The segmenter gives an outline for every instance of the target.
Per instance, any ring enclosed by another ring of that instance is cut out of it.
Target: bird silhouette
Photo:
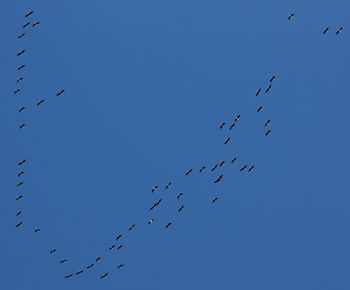
[[[97,262],[103,258],[99,256],[94,260]]]
[[[122,268],[123,266],[124,268],[124,264],[119,264],[117,267],[118,270]]]
[[[65,279],[71,278],[73,275],[74,274],[69,274],[65,276]]]
[[[19,88],[15,90],[14,93],[15,94],[19,93],[21,90],[21,88],[20,90]]]
[[[128,230],[130,231],[134,229],[136,225],[137,224],[132,224],[134,225],[130,226]]]
[[[18,83],[24,79],[23,77],[20,77],[16,79],[16,83]]]
[[[17,228],[21,226],[22,226],[23,222],[22,221],[16,224],[16,228]]]
[[[25,107],[23,106],[17,111],[20,113],[25,110]]]
[[[116,238],[116,240],[118,240],[122,238],[122,235],[120,233]]]
[[[217,177],[217,179],[213,182],[216,183],[217,183],[221,182],[223,178],[223,174],[221,174],[221,175]]]
[[[56,96],[58,96],[62,95],[65,91],[65,89],[63,89],[57,93]]]
[[[256,96],[258,96],[260,94],[261,90],[261,88],[259,88],[256,92]]]
[[[215,164],[213,168],[212,167],[211,172],[213,172],[219,165],[220,164]]]
[[[186,172],[185,176],[186,174],[186,176],[192,173],[192,169],[190,169]]]
[[[37,106],[39,106],[46,100],[43,99],[41,100],[37,103]]]
[[[22,171],[18,173],[17,176],[19,177],[24,174],[24,171]]]
[[[18,163],[18,167],[19,166],[23,165],[26,161],[26,159],[24,159]]]
[[[180,199],[183,195],[182,191],[181,194],[180,192],[177,196],[177,199]]]
[[[19,126],[19,129],[21,129],[25,127],[26,125],[27,124],[23,123]]]
[[[18,55],[16,56],[20,56],[26,52],[26,50],[24,49],[22,50],[16,54]]]
[[[25,183],[22,182],[20,182],[16,184],[16,187],[19,187],[23,185]]]
[[[149,219],[148,221],[148,225],[151,225],[154,221],[154,219]]]
[[[109,273],[105,273],[99,277],[101,278],[99,279],[103,279],[107,277]]]
[[[23,65],[20,66],[16,69],[19,71],[25,68],[27,66],[23,64]]]
[[[183,210],[184,206],[183,204],[178,210],[178,212],[181,212]]]
[[[251,172],[254,168],[256,166],[252,165],[248,170],[248,172]]]
[[[337,35],[343,30],[343,27],[341,27],[339,28],[338,29],[336,32],[336,36]]]
[[[229,130],[233,130],[231,129],[236,125],[235,121],[234,123],[230,125]]]
[[[291,13],[288,17],[288,20],[291,20],[295,15],[295,13]]]
[[[237,159],[237,157],[234,157],[231,161],[231,163],[234,163]]]
[[[330,27],[326,27],[323,31],[323,34],[326,34],[328,32],[329,28]]]
[[[16,38],[20,39],[23,38],[26,34],[27,33],[23,33],[21,34]]]
[[[269,81],[271,84],[276,77],[274,74],[270,79]]]
[[[222,161],[219,165],[219,167],[222,167],[225,163],[225,161]]]
[[[81,270],[79,271],[74,275],[79,275],[83,273],[84,271],[85,270]]]
[[[215,197],[212,201],[212,203],[215,203],[218,199],[218,197]]]
[[[34,27],[40,24],[40,21],[38,21],[34,23],[33,22],[32,27]]]
[[[240,170],[240,171],[244,171],[247,167],[247,165],[245,165],[241,167]]]
[[[23,195],[20,195],[16,196],[16,201],[18,201],[23,198]]]
[[[268,130],[265,134],[265,136],[268,136],[271,132],[271,130]]]
[[[91,269],[94,265],[94,263],[91,264],[86,267],[87,269]]]
[[[55,254],[53,253],[57,252],[57,249],[52,249],[51,251],[50,249],[50,254]]]
[[[236,116],[234,121],[236,122],[240,120],[241,116],[240,114]]]
[[[40,230],[40,228],[36,228],[34,231],[34,233],[38,233]]]
[[[62,264],[68,261],[67,259],[63,259],[58,263]]]
[[[22,211],[18,211],[16,214],[16,216],[18,216],[22,214]]]
[[[272,86],[271,83],[265,91],[265,93],[267,93],[271,90]]]
[[[170,222],[166,224],[165,228],[167,229],[173,224]]]
[[[170,181],[165,187],[165,189],[169,189],[172,183]]]
[[[224,122],[222,122],[219,127],[221,131],[222,128],[223,130],[223,127],[227,124]]]
[[[28,12],[25,16],[26,17],[28,17],[34,13],[34,11],[32,11]]]
[[[230,142],[231,138],[232,137],[228,137],[224,143],[224,145],[226,145]]]
[[[269,119],[265,122],[264,126],[267,127],[271,121],[271,119]]]
[[[202,166],[199,170],[200,174],[201,173],[207,168],[204,166]]]
[[[260,106],[257,110],[257,113],[259,113],[262,109],[264,107]]]
[[[109,250],[111,250],[115,248],[116,246],[117,245],[113,245],[109,247]]]
[[[118,246],[117,249],[118,250],[119,250],[124,246],[122,244]]]
[[[25,23],[22,27],[23,28],[27,28],[25,27],[29,26],[30,22]]]
[[[158,186],[159,185],[156,185],[152,187],[152,193],[153,193],[157,190]]]

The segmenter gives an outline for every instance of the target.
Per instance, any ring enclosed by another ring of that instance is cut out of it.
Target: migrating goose
[[[336,35],[338,35],[343,29],[343,27],[341,27],[336,31]]]
[[[124,268],[124,264],[119,264],[117,267],[118,270],[122,268],[123,266]]]
[[[63,94],[65,90],[66,89],[63,89],[57,93],[56,96],[59,96]]]
[[[34,13],[34,11],[32,11],[28,12],[25,16],[26,17],[28,17]]]
[[[18,55],[16,56],[20,56],[25,53],[26,50],[24,49],[16,54]]]
[[[111,250],[115,248],[116,246],[117,245],[113,245],[109,247],[109,250]]]
[[[34,27],[40,24],[40,21],[38,21],[34,23],[33,22],[32,27]]]
[[[170,181],[165,187],[165,189],[169,189],[172,183]]]
[[[254,168],[256,166],[252,165],[248,170],[248,172],[251,172]]]
[[[215,203],[218,199],[218,197],[215,197],[212,201],[212,203]]]
[[[16,196],[16,201],[17,201],[23,198],[23,195],[20,195]]]
[[[180,199],[183,195],[182,191],[181,194],[180,192],[177,196],[177,199]]]
[[[120,250],[123,246],[124,245],[119,245],[117,248],[117,250]]]
[[[237,157],[234,157],[231,161],[231,163],[234,163],[237,159]]]
[[[134,229],[136,225],[137,224],[132,224],[134,225],[130,226],[128,230],[130,231]]]
[[[260,106],[257,110],[257,113],[259,113],[262,109],[264,107]]]
[[[94,263],[91,264],[86,267],[87,269],[91,269],[94,265]]]
[[[235,122],[239,121],[241,117],[240,113],[239,116],[238,114],[235,118]]]
[[[223,130],[223,126],[224,127],[226,123],[224,122],[222,122],[219,127],[221,131],[222,128]]]
[[[152,224],[154,221],[154,219],[149,219],[148,221],[148,225]]]
[[[94,260],[97,262],[103,258],[99,256]]]
[[[81,270],[79,271],[74,275],[79,275],[83,273],[84,271],[85,270]]]
[[[21,90],[20,88],[19,88],[15,90],[14,93],[15,94],[19,93]]]
[[[69,274],[65,276],[65,279],[71,278],[73,275],[74,274]]]
[[[16,228],[20,227],[23,223],[24,222],[20,222],[16,224]]]
[[[106,273],[102,275],[101,274],[100,279],[102,279],[108,276],[109,273]]]
[[[228,137],[224,143],[224,145],[226,145],[230,142],[231,138],[232,137]]]
[[[178,210],[178,212],[181,212],[183,210],[184,206],[183,204]]]
[[[18,173],[17,176],[19,177],[24,174],[24,171],[22,171]]]
[[[37,106],[39,106],[46,100],[44,99],[40,100],[37,104]]]
[[[219,167],[222,167],[225,163],[225,161],[222,161],[219,165]]]
[[[215,166],[211,169],[212,173],[219,165],[220,164],[215,164]]]
[[[323,31],[323,34],[326,34],[328,32],[329,28],[330,27],[326,27]]]
[[[20,182],[16,184],[16,187],[19,187],[23,185],[25,183],[22,182]]]
[[[233,130],[231,129],[237,124],[235,123],[234,123],[230,125],[229,130]]]
[[[27,124],[23,123],[19,126],[19,129],[21,129],[25,127],[26,125]]]
[[[267,127],[271,121],[271,119],[269,119],[265,122],[264,126]]]
[[[272,86],[271,83],[265,91],[265,93],[268,93],[271,89]]]
[[[158,186],[159,185],[156,185],[152,187],[152,193],[153,193],[157,190]]]
[[[20,77],[16,79],[16,83],[18,83],[24,79],[23,77]]]
[[[25,68],[27,66],[23,64],[23,65],[20,66],[16,69],[19,71]]]
[[[68,261],[67,259],[63,259],[58,263],[62,264]]]
[[[18,216],[22,214],[22,211],[18,211],[16,214],[16,216]]]
[[[50,249],[50,254],[52,254],[58,251],[56,250],[58,249],[52,249],[51,251]]]
[[[23,165],[26,161],[26,159],[24,159],[18,163],[18,167],[19,166]]]
[[[186,172],[185,176],[186,174],[186,176],[192,173],[192,169],[190,169]]]
[[[166,224],[165,228],[167,229],[173,224],[170,222],[167,224]]]
[[[271,130],[268,130],[265,134],[265,136],[268,136],[271,132]]]
[[[240,171],[244,171],[247,167],[247,165],[245,165],[241,167],[240,170]]]
[[[26,35],[26,33],[23,33],[21,34],[16,38],[20,39]]]
[[[295,15],[295,13],[291,13],[288,17],[288,20],[291,20]]]
[[[207,168],[204,166],[202,166],[199,170],[200,174],[201,173]]]
[[[116,238],[116,240],[118,240],[122,238],[122,235],[120,233]]]
[[[22,27],[23,28],[27,28],[25,27],[29,26],[30,22],[25,23]]]
[[[221,182],[223,178],[223,174],[219,175],[221,176],[218,176],[214,183],[216,183]]]
[[[20,113],[25,110],[25,107],[23,106],[17,111]]]
[[[261,88],[259,88],[256,92],[256,96],[258,96],[260,94],[261,90]]]
[[[34,231],[34,233],[38,233],[40,230],[40,228],[36,228]]]
[[[272,83],[275,78],[276,78],[274,74],[270,79],[269,82]]]

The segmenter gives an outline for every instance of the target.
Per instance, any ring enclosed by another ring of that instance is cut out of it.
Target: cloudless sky
[[[349,165],[350,158],[349,101],[348,87],[350,71],[349,18],[350,2],[343,0],[284,1],[276,0],[199,1],[187,0],[82,1],[4,0],[0,2],[2,58],[0,72],[1,191],[0,290],[45,289],[202,290],[226,289],[255,290],[320,290],[327,289],[348,290],[350,286]],[[238,157],[236,164],[226,164],[217,172],[197,173],[201,166],[211,167],[221,160],[230,161],[234,156]],[[40,21],[40,25],[26,28],[26,36],[18,41],[26,12],[35,10],[29,21]],[[86,268],[98,255],[103,257],[94,269],[67,280],[63,276]],[[107,251],[119,233],[124,234],[122,251]],[[242,118],[232,131],[218,129],[220,122],[231,124],[238,113]],[[265,90],[272,74],[276,75],[270,94],[254,95],[259,86]],[[26,158],[24,178],[17,178],[18,162]],[[160,197],[163,204],[151,214],[147,209]],[[251,173],[238,171],[243,164],[256,165]],[[264,123],[269,117],[272,133],[266,139]],[[224,174],[224,180],[218,184],[212,183],[219,174]],[[156,184],[163,188],[152,194],[150,189]],[[297,14],[292,21],[286,20],[291,11]],[[26,48],[24,56],[16,57],[16,52]],[[23,201],[14,201],[17,194],[24,194]],[[194,169],[192,176],[184,176],[189,167]],[[102,281],[98,276],[109,271],[109,276]],[[44,97],[46,101],[38,108],[35,103]],[[24,71],[19,74],[16,67],[26,64]],[[18,85],[15,80],[21,74],[25,79]],[[175,199],[178,192],[184,192],[183,200]],[[326,25],[331,29],[325,36],[321,34]],[[20,230],[14,227],[19,220],[24,222]],[[21,115],[17,111],[23,104],[27,108]],[[342,25],[344,31],[336,37],[335,32]],[[173,182],[170,190],[163,189],[167,182]],[[224,140],[230,136],[232,142],[224,147]],[[180,214],[176,211],[182,203],[186,206]],[[155,218],[154,224],[147,226],[148,218]],[[64,88],[66,92],[57,98],[56,93]],[[28,125],[21,130],[17,128],[23,121]],[[210,203],[214,196],[220,197],[216,204]],[[135,230],[128,233],[128,227],[135,223]],[[67,264],[58,264],[62,258],[68,258]],[[22,188],[15,188],[20,179],[24,184]],[[126,266],[122,269],[115,269],[120,262]],[[263,105],[263,110],[257,115],[256,108]],[[167,230],[163,227],[169,222],[174,224]],[[20,218],[15,215],[18,210],[24,211]],[[32,233],[36,227],[42,228],[38,234]],[[48,254],[53,247],[58,251],[53,255]],[[12,94],[20,86],[22,93]]]

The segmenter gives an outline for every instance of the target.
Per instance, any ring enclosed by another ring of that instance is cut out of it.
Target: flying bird
[[[271,132],[271,130],[268,130],[265,134],[265,136],[268,136]]]
[[[252,165],[248,170],[248,172],[251,172],[254,168],[256,166]]]
[[[185,176],[186,174],[186,176],[192,173],[192,169],[190,169],[186,172]]]
[[[44,99],[40,100],[37,104],[37,106],[39,106],[46,100]]]
[[[22,77],[20,77],[16,79],[16,83],[17,83],[23,80],[25,78]]]
[[[165,189],[169,189],[172,183],[170,181],[165,187]]]
[[[148,224],[149,225],[153,223],[154,221],[154,219],[149,219]]]
[[[247,167],[247,165],[245,165],[241,167],[240,170],[240,171],[244,171]]]
[[[218,176],[214,183],[216,183],[221,182],[223,178],[223,174],[219,175],[221,176]]]
[[[23,185],[25,183],[22,182],[20,182],[16,184],[16,187],[19,187]]]
[[[40,228],[36,228],[34,231],[34,233],[38,233],[40,230]]]
[[[291,20],[295,15],[295,13],[291,13],[288,17],[288,20]]]
[[[16,69],[19,71],[26,67],[26,65],[25,66],[24,64],[20,66]]]
[[[17,111],[20,113],[25,110],[25,107],[23,106]]]
[[[271,119],[269,119],[265,122],[264,126],[267,127],[271,121]]]
[[[233,130],[231,129],[236,125],[235,121],[231,126],[230,124],[229,130]]]
[[[23,33],[21,34],[16,38],[20,39],[26,35],[26,33]]]
[[[122,238],[122,235],[120,233],[116,238],[116,240],[118,240]]]
[[[201,173],[207,168],[204,166],[202,166],[199,170],[200,174]]]
[[[117,267],[118,270],[122,268],[123,266],[124,268],[124,264],[119,264]]]
[[[234,157],[231,161],[231,163],[234,163],[237,159],[237,157]]]
[[[134,225],[130,226],[128,230],[130,231],[134,229],[136,225],[137,224],[132,224]]]
[[[19,93],[21,90],[20,88],[19,88],[15,90],[14,93],[15,94]]]
[[[19,129],[21,129],[25,127],[26,125],[27,124],[23,123],[19,126]]]
[[[20,195],[16,196],[16,201],[17,201],[23,198],[23,195]]]
[[[65,89],[63,89],[57,93],[56,96],[58,96],[62,95],[65,91]]]
[[[222,122],[219,127],[221,131],[222,128],[223,130],[223,127],[227,124],[224,122]]]
[[[215,203],[218,199],[218,197],[215,197],[212,201],[212,203]]]
[[[65,276],[65,279],[71,278],[73,275],[74,274],[69,274]]]
[[[101,274],[100,279],[102,279],[108,276],[109,273],[106,273],[102,275]]]
[[[29,22],[25,23],[22,27],[22,28],[26,28],[30,23],[31,22]]]
[[[24,49],[16,54],[18,55],[16,56],[20,56],[25,53],[26,50]]]
[[[52,249],[51,251],[50,249],[50,254],[52,254],[58,251],[56,250],[58,249]]]
[[[117,245],[113,245],[109,247],[109,250],[111,250],[115,248],[116,246]]]
[[[225,163],[225,161],[222,161],[219,165],[219,167],[222,167]]]
[[[18,211],[16,214],[16,216],[18,216],[22,214],[22,211]]]
[[[239,116],[238,114],[235,118],[235,122],[239,121],[241,117],[240,113]]]
[[[232,137],[228,137],[224,143],[224,145],[226,145],[230,142],[231,138]]]
[[[166,224],[165,228],[167,229],[173,224],[170,222],[167,224]]]
[[[24,174],[24,171],[22,171],[18,173],[17,176],[19,177]]]
[[[272,86],[271,83],[265,91],[265,93],[268,93],[271,89]]]
[[[86,267],[87,269],[91,269],[94,265],[94,263],[91,264]]]
[[[79,271],[74,275],[79,275],[83,273],[84,271],[85,270],[81,270]]]
[[[262,109],[264,107],[260,106],[257,110],[257,113],[259,113]]]
[[[258,96],[260,94],[261,90],[261,88],[259,88],[256,92],[256,96]]]
[[[62,264],[68,261],[67,259],[63,259],[58,263]]]
[[[271,84],[276,77],[274,74],[270,79],[269,81]]]
[[[94,260],[97,262],[103,258],[99,256]]]
[[[119,245],[117,248],[117,250],[120,250],[123,246],[124,245]]]
[[[184,206],[183,204],[178,210],[178,212],[181,212],[183,210]]]
[[[323,34],[326,34],[328,32],[329,28],[330,27],[326,27],[323,31]]]
[[[338,35],[343,29],[343,27],[341,27],[336,31],[336,35]]]
[[[159,185],[156,185],[152,187],[152,193],[153,193],[157,190],[158,186]]]
[[[40,21],[38,21],[34,23],[33,22],[32,27],[34,27],[40,24]]]
[[[20,222],[16,224],[16,228],[20,227],[23,223],[24,222]]]
[[[212,173],[219,165],[220,164],[215,164],[215,166],[211,169]]]
[[[181,194],[180,192],[177,196],[177,199],[180,199],[183,195],[182,191]]]
[[[26,17],[28,17],[34,13],[34,11],[32,11],[28,12],[25,16]]]
[[[26,161],[26,159],[24,159],[18,163],[18,167],[19,166],[23,165]]]

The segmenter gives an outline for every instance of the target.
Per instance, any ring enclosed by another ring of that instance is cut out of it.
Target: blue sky
[[[188,289],[192,290],[233,289],[251,290],[298,289],[350,289],[349,179],[348,174],[350,135],[348,128],[348,78],[350,71],[348,1],[243,1],[60,1],[3,1],[0,5],[2,23],[1,112],[2,151],[0,171],[2,178],[1,213],[1,289],[122,289],[129,290]],[[197,173],[201,166],[211,167],[221,160],[230,161],[236,155],[237,163],[227,164],[216,173]],[[23,39],[17,39],[26,20],[24,16],[30,9],[35,11],[29,21],[41,21],[40,26],[28,28]],[[67,281],[63,276],[86,268],[98,255],[104,257],[93,269]],[[277,75],[270,93],[255,97],[256,88],[266,88],[271,75]],[[222,121],[231,124],[238,113],[243,116],[233,131],[217,128]],[[108,251],[118,233],[124,234],[122,251]],[[159,198],[163,199],[162,205],[152,215],[147,208]],[[17,178],[18,162],[26,158],[23,178]],[[26,63],[22,83],[14,82],[19,75],[16,68]],[[152,185],[164,186],[172,181],[172,188],[151,193]],[[263,124],[269,117],[272,134],[266,138]],[[251,173],[238,171],[243,164],[256,165]],[[224,180],[214,186],[213,182],[219,174],[224,174]],[[178,192],[185,193],[181,202],[175,198]],[[287,21],[290,12],[297,13],[293,21]],[[26,48],[24,56],[16,57],[16,52]],[[24,194],[23,201],[14,201],[17,194]],[[184,176],[189,167],[194,169],[192,176]],[[23,220],[23,227],[17,230],[14,224]],[[100,280],[99,275],[109,272],[108,279]],[[214,206],[210,202],[215,195],[220,199]],[[342,25],[344,31],[336,37],[335,32]],[[321,32],[328,25],[330,30],[324,37]],[[232,140],[227,146],[222,145],[229,135]],[[20,94],[12,94],[18,86],[23,90]],[[155,218],[154,224],[147,226],[148,218]],[[22,188],[15,188],[18,181],[25,182]],[[124,263],[126,267],[118,271],[115,266]],[[23,105],[27,109],[20,114],[16,111]],[[17,130],[22,121],[28,125],[23,129]],[[167,231],[163,227],[169,222],[174,224]],[[62,265],[57,262],[66,257],[69,261]],[[128,233],[128,227],[135,223],[135,230]],[[57,98],[56,93],[64,88],[65,93]],[[44,98],[45,102],[38,108],[36,102]],[[186,206],[180,214],[176,211],[182,204]],[[35,227],[41,227],[40,233],[33,235]],[[58,249],[55,255],[48,254],[52,248]],[[19,218],[14,214],[19,210],[24,212]],[[263,109],[258,115],[255,110],[262,105]]]

